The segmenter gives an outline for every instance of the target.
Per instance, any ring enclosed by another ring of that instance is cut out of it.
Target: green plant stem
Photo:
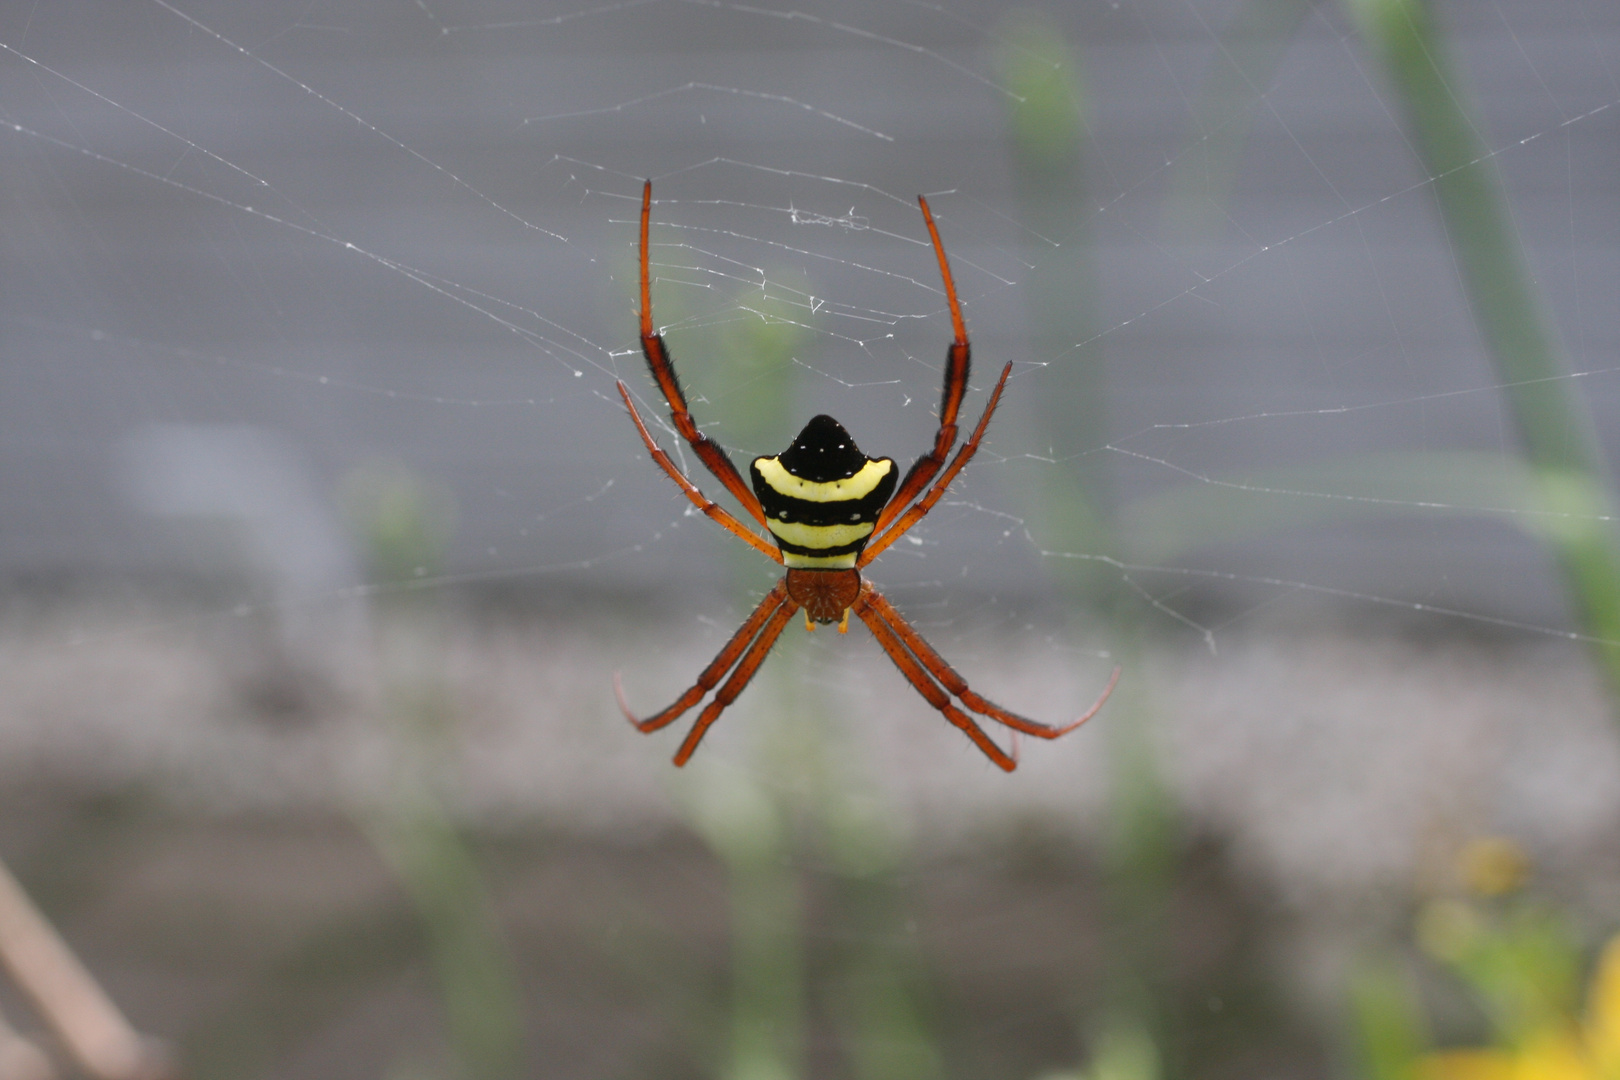
[[[791,823],[776,789],[756,782],[752,773],[710,758],[692,766],[697,781],[685,787],[691,823],[725,865],[731,920],[731,974],[728,1052],[719,1073],[726,1080],[792,1080],[801,1075],[804,978],[800,885],[791,855]]]
[[[430,958],[438,978],[450,1042],[457,1064],[469,1080],[503,1080],[518,1075],[522,1054],[518,983],[493,924],[491,907],[477,863],[442,807],[423,790],[410,790],[369,825],[370,834],[410,896],[428,940]]]
[[[1237,181],[1254,114],[1262,104],[1299,26],[1316,5],[1316,0],[1242,0],[1222,27],[1207,79],[1192,108],[1193,135],[1185,151],[1176,157],[1165,218],[1167,228],[1188,240],[1212,238],[1225,228],[1231,192]]]
[[[1549,505],[1569,510],[1568,526],[1547,533],[1585,634],[1599,642],[1598,654],[1615,700],[1620,702],[1620,551],[1609,523],[1614,513],[1604,460],[1591,415],[1576,393],[1510,224],[1494,162],[1466,108],[1464,96],[1427,0],[1345,0],[1370,47],[1378,55],[1396,88],[1415,147],[1432,184],[1476,325],[1494,364],[1528,460],[1543,481]]]
[[[454,752],[455,715],[437,662],[443,651],[437,606],[430,594],[404,592],[380,603],[375,611],[380,675],[385,695],[384,718],[394,739],[394,776],[391,790],[357,815],[360,824],[396,876],[416,910],[439,986],[452,1069],[466,1080],[505,1080],[518,1074],[523,1058],[521,995],[517,977],[500,936],[497,919],[475,855],[433,787],[434,763]],[[438,564],[454,532],[454,506],[448,495],[400,465],[374,465],[352,473],[344,485],[351,511],[367,542],[375,580],[397,582],[410,580]]]
[[[1117,535],[1107,509],[1110,501],[1102,455],[1087,452],[1104,442],[1106,382],[1096,311],[1097,288],[1082,147],[1086,99],[1078,62],[1058,28],[1046,17],[1029,12],[1011,14],[1003,25],[999,73],[1014,96],[1007,118],[1021,220],[1044,241],[1034,251],[1029,283],[1032,359],[1049,365],[1034,405],[1042,445],[1035,450],[1055,461],[1031,496],[1031,525],[1051,548],[1106,555],[1117,552]],[[1105,856],[1109,880],[1110,928],[1107,989],[1112,1024],[1151,1048],[1153,1072],[1170,1077],[1179,1075],[1176,1033],[1164,990],[1168,903],[1179,857],[1179,820],[1154,753],[1151,715],[1134,683],[1126,681],[1109,705],[1110,832]],[[1119,577],[1102,560],[1082,559],[1049,563],[1072,613],[1093,604],[1110,614],[1115,653],[1130,679],[1140,677],[1142,662]]]
[[[802,1040],[803,980],[800,926],[802,918],[798,883],[780,852],[770,852],[773,857],[731,860],[729,866],[734,951],[730,1080],[787,1080],[798,1075]]]
[[[1356,966],[1349,979],[1349,1001],[1353,1040],[1357,1054],[1360,1074],[1366,1080],[1412,1080],[1416,1071],[1414,1064],[1429,1045],[1429,1039],[1422,1027],[1422,1009],[1405,974],[1391,956],[1374,955]]]

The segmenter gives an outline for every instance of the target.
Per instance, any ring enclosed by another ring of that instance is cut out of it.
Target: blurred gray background
[[[1279,598],[1279,581],[1561,628],[1565,609],[1544,554],[1512,516],[1374,454],[1516,451],[1426,184],[1381,81],[1337,5],[1279,5],[1275,26],[1234,27],[1231,2],[1067,4],[1033,22],[1002,5],[814,4],[776,10],[664,0],[592,6],[482,4],[13,4],[0,11],[4,394],[0,571],[13,580],[204,583],[220,605],[288,588],[316,601],[358,578],[342,537],[341,482],[367,463],[400,463],[454,501],[454,540],[441,571],[514,590],[631,594],[727,584],[726,537],[697,521],[645,458],[612,388],[624,377],[654,412],[634,337],[634,208],[641,177],[655,177],[654,303],[705,426],[740,457],[779,450],[813,411],[837,414],[869,452],[909,459],[929,438],[948,326],[914,194],[930,192],[962,291],[982,388],[1004,359],[1016,362],[1004,408],[961,492],[876,570],[888,582],[942,583],[1012,603],[1037,602],[1059,542],[1028,525],[1046,475],[1080,461],[1123,524],[1133,583],[1186,615],[1215,599],[1227,617]],[[1620,10],[1594,0],[1510,1],[1439,10],[1579,388],[1609,443],[1614,439]],[[1058,216],[1020,195],[1011,160],[1009,68],[1032,39],[1059,34],[1070,50],[1083,130],[1078,184]],[[787,410],[766,430],[750,429],[752,370],[724,362],[764,311],[797,324]],[[1256,535],[1133,536],[1131,507],[1191,489],[1214,517],[1276,517]],[[1032,291],[1075,297],[1069,326],[1032,324]],[[1273,37],[1287,49],[1246,100],[1246,68]]]

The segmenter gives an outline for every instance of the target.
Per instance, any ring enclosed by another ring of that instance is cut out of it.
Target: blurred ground
[[[277,649],[263,612],[199,613],[182,605],[13,605],[0,623],[0,683],[10,704],[0,722],[0,776],[91,791],[147,786],[173,803],[213,810],[343,809],[378,794],[400,735],[378,681],[419,680],[444,687],[452,732],[435,756],[435,783],[471,821],[543,821],[553,829],[642,833],[682,823],[683,783],[709,765],[752,770],[758,730],[786,696],[817,706],[801,719],[840,764],[843,786],[879,803],[917,839],[956,842],[990,819],[1042,815],[1094,836],[1102,826],[1110,733],[1150,724],[1177,802],[1230,836],[1257,870],[1304,893],[1370,892],[1411,882],[1427,844],[1457,833],[1510,832],[1552,863],[1577,865],[1620,837],[1620,748],[1583,646],[1510,633],[1442,636],[1398,625],[1282,618],[1220,633],[1214,653],[1192,635],[1148,645],[1142,657],[1110,652],[1106,627],[1076,631],[969,616],[915,622],[983,694],[1029,715],[1056,722],[1094,699],[1115,662],[1126,666],[1119,693],[1097,721],[1056,744],[1023,743],[1020,771],[1006,778],[911,691],[858,625],[846,636],[789,632],[746,695],[715,726],[688,770],[669,767],[684,721],[648,738],[627,728],[613,703],[613,676],[621,672],[631,706],[651,713],[689,685],[739,621],[720,607],[696,615],[554,602],[531,609],[498,608],[471,599],[431,610],[398,609],[329,657],[344,665],[302,666]]]
[[[167,1037],[194,1077],[373,1077],[441,1063],[444,1040],[436,985],[416,919],[386,870],[350,821],[328,814],[181,814],[136,791],[97,798],[13,785],[4,799],[6,853],[136,1025]],[[502,923],[502,941],[521,974],[527,1053],[522,1075],[555,1078],[712,1076],[725,1034],[728,923],[722,867],[690,835],[667,831],[628,841],[606,835],[568,836],[532,829],[482,834],[479,850]],[[909,915],[892,938],[862,943],[868,954],[923,966],[930,1024],[962,1075],[1025,1075],[1080,1058],[1084,1017],[1099,1010],[1103,914],[1096,868],[1051,835],[1013,833],[1001,850],[920,859],[899,883]],[[1195,1036],[1205,1075],[1244,1075],[1233,1058],[1255,1062],[1257,1053],[1281,1075],[1320,1075],[1324,1050],[1296,1011],[1255,980],[1265,903],[1224,876],[1220,859],[1206,851],[1176,899],[1187,914],[1174,946],[1184,960],[1177,985],[1207,1019]],[[848,950],[846,882],[806,869],[806,966],[825,972]],[[848,1003],[824,987],[812,996],[807,1048],[811,1077],[849,1075],[836,1025]],[[0,1005],[16,1020],[15,996],[0,990]]]
[[[402,754],[431,760],[429,781],[456,809],[479,853],[526,998],[528,1051],[545,1076],[705,1075],[724,1019],[728,883],[692,825],[729,776],[780,794],[797,782],[769,760],[782,737],[822,776],[821,798],[878,820],[897,851],[882,878],[900,915],[860,947],[921,958],[934,1018],[966,1075],[1027,1075],[1078,1058],[1081,1018],[1094,1011],[1108,935],[1098,861],[1108,844],[1107,766],[1121,733],[1151,724],[1164,775],[1193,847],[1176,884],[1175,993],[1210,1007],[1190,1038],[1209,1043],[1196,1075],[1248,1075],[1258,1046],[1277,1056],[1268,1075],[1319,1076],[1346,955],[1369,932],[1403,925],[1415,897],[1453,888],[1442,868],[1468,837],[1504,832],[1531,851],[1541,885],[1596,922],[1620,917],[1620,746],[1581,648],[1541,638],[1415,636],[1394,625],[1267,624],[1221,634],[1216,655],[1195,641],[1160,642],[1128,657],[1119,694],[1095,723],[1058,744],[1023,744],[1020,772],[1004,777],[913,695],[864,635],[795,634],[684,771],[668,764],[679,730],[640,737],[617,716],[610,689],[616,667],[639,708],[660,706],[702,667],[730,630],[730,617],[650,616],[606,609],[400,608],[370,629],[382,691],[298,671],[252,628],[253,614],[197,616],[181,603],[84,606],[12,603],[0,633],[0,852],[140,1026],[175,1039],[196,1076],[366,1076],[436,1051],[437,1005],[414,914],[359,823],[389,796]],[[1091,699],[1113,663],[1049,628],[929,623],[919,620],[986,695],[1053,720]],[[804,889],[809,961],[851,947],[843,920],[851,873],[808,848],[786,856]],[[450,725],[427,755],[392,716],[404,685],[441,687]],[[835,1024],[812,1001],[811,1075],[841,1076]],[[1242,1017],[1222,1015],[1226,998],[1243,1001]]]

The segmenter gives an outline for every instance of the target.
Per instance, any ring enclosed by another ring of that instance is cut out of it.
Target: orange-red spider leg
[[[975,429],[959,450],[949,466],[924,496],[895,521],[891,527],[880,535],[875,531],[872,539],[859,557],[857,567],[864,567],[890,546],[925,516],[940,499],[953,481],[975,454],[996,408],[1012,367],[1011,361],[1003,369]],[[899,501],[897,496],[889,505],[893,506]]]
[[[869,609],[890,628],[936,680],[972,711],[995,720],[1016,731],[1045,739],[1055,739],[1074,730],[1098,713],[1111,694],[1120,675],[1120,668],[1116,667],[1102,693],[1086,711],[1070,723],[1060,726],[1044,724],[1008,711],[973,691],[966,682],[915,629],[911,627],[887,599],[868,584],[863,589],[863,595]]]
[[[677,430],[708,469],[759,524],[766,524],[765,514],[757,498],[722,448],[700,432],[690,413],[662,335],[655,333],[652,319],[648,246],[650,225],[651,181],[647,180],[644,185],[640,224],[640,281],[641,303],[640,324],[642,348],[650,371],[671,410],[671,416]]]
[[[626,718],[640,731],[649,733],[660,729],[677,719],[702,699],[736,663],[763,626],[788,598],[784,579],[766,596],[698,678],[696,683],[667,708],[647,719],[638,719],[626,702],[619,676],[615,673],[614,686],[619,705]]]
[[[870,598],[873,593],[864,588],[852,610],[866,624],[881,647],[911,684],[931,705],[968,736],[982,752],[1004,771],[1011,772],[1017,767],[1017,760],[1002,750],[972,718],[955,707],[946,693],[937,685],[871,604]]]
[[[918,199],[937,259],[953,325],[953,341],[948,354],[940,411],[941,427],[951,429],[950,441],[943,440],[943,430],[936,439],[935,454],[940,465],[954,440],[956,421],[967,387],[970,371],[970,347],[952,272],[932,214],[926,198],[919,195]]]
[[[958,434],[957,419],[970,374],[970,347],[952,274],[936,225],[925,197],[919,196],[919,201],[939,265],[952,320],[954,336],[946,360],[940,409],[940,423],[934,448],[915,461],[875,523],[874,534],[878,533],[921,492],[944,464]]]
[[[755,533],[726,510],[706,497],[678,468],[668,456],[656,443],[635,406],[624,383],[620,381],[617,386],[646,447],[655,461],[696,507],[712,520],[747,542],[757,550],[779,563],[783,560],[778,548]]]
[[[700,714],[681,744],[673,760],[675,766],[683,766],[691,756],[706,732],[719,716],[745,689],[767,656],[799,605],[788,598],[772,615],[728,679]]]

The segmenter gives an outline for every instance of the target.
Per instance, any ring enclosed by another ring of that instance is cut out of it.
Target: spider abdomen
[[[766,522],[789,568],[824,570],[853,569],[858,555],[870,536],[878,516],[891,497],[898,479],[892,459],[866,457],[846,431],[833,417],[814,416],[787,450],[776,456],[755,458],[750,467],[752,485],[765,513]]]

